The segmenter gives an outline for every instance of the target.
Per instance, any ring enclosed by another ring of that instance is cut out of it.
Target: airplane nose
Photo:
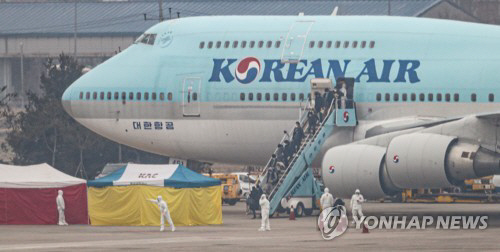
[[[63,107],[66,112],[67,113],[71,116],[73,116],[71,106],[71,87],[68,87],[65,91],[62,96],[61,102]]]

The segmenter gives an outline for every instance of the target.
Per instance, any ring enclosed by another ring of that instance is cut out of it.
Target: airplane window
[[[377,101],[381,101],[381,94],[379,93],[377,93],[376,98]]]
[[[425,94],[421,93],[419,95],[419,100],[421,101],[425,101]]]
[[[449,93],[448,93],[446,94],[445,95],[445,100],[446,102],[450,102],[451,98],[449,97],[451,97]]]
[[[114,93],[114,98],[115,100],[119,100],[119,93],[117,92]]]
[[[313,48],[315,44],[315,41],[310,41],[309,46],[309,48]]]
[[[253,95],[254,97],[253,93],[249,93],[248,96],[248,100],[253,101]]]
[[[90,92],[86,92],[86,99],[89,100],[90,98]]]
[[[341,42],[340,41],[336,41],[335,44],[335,48],[340,48]]]
[[[171,101],[172,101],[173,96],[171,92],[169,92],[168,95],[168,100]]]
[[[134,42],[134,44],[140,43],[144,37],[145,35],[146,34],[141,34]]]
[[[201,49],[203,49],[205,44],[205,42],[200,42],[199,47]]]
[[[416,99],[416,94],[415,93],[411,93],[411,101],[415,101]]]
[[[290,96],[291,101],[295,101],[296,99],[296,94],[294,93],[293,92]]]
[[[323,41],[318,41],[318,46],[317,44],[318,48],[322,48],[323,46]]]
[[[385,95],[385,101],[390,101],[390,95],[391,94],[387,93]]]
[[[494,100],[494,94],[490,93],[488,96],[488,98],[489,102],[493,102]]]
[[[361,44],[361,48],[365,48],[366,46],[366,41],[362,41]]]
[[[374,48],[375,45],[375,41],[370,41],[370,45],[369,46],[370,48]]]
[[[233,48],[237,48],[238,46],[238,41],[233,41]]]
[[[357,48],[358,42],[357,41],[353,41],[352,46],[353,48]]]
[[[440,93],[438,93],[436,98],[438,98],[436,100],[440,102],[441,100],[442,102],[442,94]]]
[[[275,44],[275,48],[279,48],[281,44],[281,41],[276,41]]]
[[[104,100],[105,95],[104,92],[100,92],[100,100]]]
[[[216,48],[220,48],[221,46],[221,41],[217,41],[216,44]]]
[[[267,41],[267,48],[271,48],[273,43],[272,41]]]
[[[141,100],[141,92],[137,92],[136,94],[136,98],[137,100]]]
[[[152,92],[151,94],[152,100],[156,100],[157,98],[157,93],[156,92]],[[193,101],[194,99],[194,93],[193,95]]]
[[[245,100],[245,93],[240,93],[240,100],[243,101]]]
[[[156,36],[156,34],[150,34],[150,36],[147,44],[152,45],[154,44]]]
[[[241,44],[241,48],[246,48],[247,41],[246,43],[246,41],[242,41]]]
[[[198,92],[193,92],[192,97],[193,101],[197,101],[198,99],[198,97],[196,96],[198,96],[197,93]]]
[[[82,99],[83,99],[83,92],[80,92],[79,98]]]
[[[408,94],[404,93],[402,95],[402,101],[406,102],[407,100],[407,95]]]
[[[265,96],[265,100],[268,101],[270,100],[270,93],[266,93]]]
[[[282,101],[287,101],[287,93],[282,93]]]
[[[255,41],[250,41],[249,46],[250,48],[254,48],[255,44]]]
[[[279,99],[279,94],[278,93],[274,93],[273,97],[274,101],[278,101]]]
[[[165,99],[165,94],[162,92],[161,91],[159,96],[161,101],[164,101]]]
[[[96,100],[97,98],[97,92],[93,92],[93,99]]]
[[[476,102],[477,98],[477,95],[474,93],[472,93],[471,96],[471,100],[472,102]]]
[[[456,93],[454,95],[454,101],[457,102],[459,101],[459,95],[460,94]]]
[[[211,41],[209,41],[207,45],[207,48],[210,49],[213,47],[213,42]]]
[[[150,34],[145,34],[142,36],[142,40],[141,38],[140,43],[142,43],[147,44],[150,36]]]
[[[349,47],[349,41],[345,41],[344,44],[345,45],[342,47],[347,48]]]
[[[259,41],[258,44],[258,48],[262,48],[264,44],[264,42],[263,41]]]
[[[144,100],[147,100],[145,101],[149,100],[149,94],[150,93],[146,92],[144,94]]]
[[[129,100],[133,100],[134,96],[134,93],[133,92],[129,92]]]
[[[393,100],[395,101],[399,101],[399,94],[398,93],[394,93],[393,96]]]
[[[228,48],[230,43],[229,41],[225,41],[224,46],[224,48]]]
[[[126,100],[126,92],[122,92],[121,97],[122,100]]]
[[[326,46],[327,48],[331,48],[332,44],[332,41],[327,41]]]
[[[299,100],[302,101],[303,101],[305,97],[304,98],[304,93],[300,93],[299,96]]]
[[[433,95],[434,94],[430,93],[428,95],[428,101],[432,102],[433,100]]]
[[[108,92],[107,95],[107,99],[110,100],[111,100],[112,96],[111,92]]]
[[[260,101],[262,100],[262,94],[261,93],[257,93],[257,100]]]

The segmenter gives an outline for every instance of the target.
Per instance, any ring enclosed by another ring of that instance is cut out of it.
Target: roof
[[[41,164],[26,166],[17,166],[0,164],[0,188],[57,188],[86,183],[85,180],[68,175],[60,171],[45,163]]]
[[[169,8],[172,8],[172,14],[175,18],[180,11],[181,17],[191,16],[224,15],[296,15],[302,11],[307,15],[330,15],[335,6],[339,7],[338,15],[387,15],[388,9],[388,0],[383,0],[171,0],[163,2],[165,18],[169,18]],[[92,2],[82,2],[77,4],[77,28],[78,34],[105,34],[110,35],[123,34],[138,35],[159,21],[155,20],[144,20],[144,12],[150,18],[158,17],[158,2],[154,0],[146,1]],[[74,24],[75,4],[70,2],[46,2],[44,3],[0,3],[0,35],[45,34],[74,34]],[[391,15],[400,16],[417,16],[441,1],[442,0],[391,0]]]
[[[113,186],[141,185],[160,186],[180,188],[185,188],[204,187],[220,185],[220,180],[204,176],[189,169],[181,165],[175,164],[152,165],[140,164],[134,164],[130,163],[125,166],[106,176],[86,182],[88,186],[98,187]]]

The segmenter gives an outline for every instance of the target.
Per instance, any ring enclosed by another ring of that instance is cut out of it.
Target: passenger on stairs
[[[278,144],[276,154],[276,158],[278,162],[283,162],[284,164],[284,148],[282,144]]]
[[[324,102],[323,98],[319,92],[315,92],[315,96],[314,107],[315,112],[319,119],[322,120],[322,112],[321,112],[324,106]]]
[[[284,161],[286,168],[287,166],[288,168],[290,159],[294,152],[292,144],[287,140],[285,140],[284,153]]]
[[[304,132],[300,124],[301,123],[297,121],[294,130],[293,129],[292,143],[294,151],[295,152],[296,152],[300,149],[300,145],[304,136]]]
[[[313,134],[315,133],[318,119],[316,115],[312,112],[310,111],[307,116],[308,118],[308,132],[309,134]]]

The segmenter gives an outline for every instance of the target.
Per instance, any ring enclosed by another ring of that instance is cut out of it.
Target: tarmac
[[[413,203],[364,203],[364,214],[368,216],[393,215],[401,216],[420,215],[476,215],[488,215],[488,227],[483,230],[438,230],[434,228],[398,230],[374,229],[366,234],[351,226],[343,235],[328,241],[324,240],[316,227],[317,216],[297,218],[294,222],[286,216],[271,218],[271,231],[259,233],[260,219],[252,219],[244,213],[245,203],[241,201],[234,206],[223,205],[223,225],[178,227],[175,232],[159,232],[159,227],[150,226],[144,227],[116,226],[97,227],[82,225],[59,226],[53,225],[0,225],[0,251],[168,251],[298,251],[330,251],[337,249],[344,251],[432,251],[457,250],[496,251],[500,250],[500,204],[435,204]]]

